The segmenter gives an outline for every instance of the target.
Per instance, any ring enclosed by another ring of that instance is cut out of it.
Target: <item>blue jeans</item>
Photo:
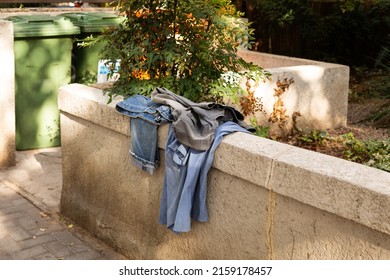
[[[173,121],[173,116],[172,118],[170,107],[153,102],[147,97],[139,95],[135,95],[115,105],[116,106],[116,110],[121,113],[130,117],[131,146],[130,153],[133,164],[152,175],[159,164],[159,156],[157,144],[158,140],[158,125]]]
[[[153,102],[150,98],[140,95],[134,95],[127,99],[116,104],[116,110],[119,112],[132,118],[139,118],[144,120],[152,124],[159,125],[163,123],[171,122],[173,121],[173,117],[171,113],[171,109],[169,106]]]
[[[156,125],[147,122],[139,118],[135,118],[130,120],[131,141],[130,156],[131,154],[132,163],[136,166],[150,174],[153,175],[155,170],[159,164],[159,156],[157,144],[158,134],[158,130]]]

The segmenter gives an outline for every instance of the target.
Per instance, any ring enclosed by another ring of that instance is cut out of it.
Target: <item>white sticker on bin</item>
[[[119,73],[118,73],[120,65],[120,60],[116,60],[115,64],[109,60],[99,60],[98,64],[98,68],[97,83],[100,83],[113,82],[119,79]],[[111,70],[115,70],[112,76],[110,76]]]

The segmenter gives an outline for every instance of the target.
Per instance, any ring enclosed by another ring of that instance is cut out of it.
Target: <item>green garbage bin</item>
[[[122,22],[124,18],[111,13],[95,12],[89,13],[66,13],[61,15],[72,21],[74,25],[80,27],[80,35],[78,36],[79,42],[75,42],[75,45],[73,49],[72,68],[73,74],[72,72],[73,81],[79,83],[97,83],[97,77],[99,57],[100,52],[104,46],[104,42],[99,42],[91,46],[85,47],[78,46],[78,43],[90,36],[95,36],[100,35],[105,28],[116,26]]]
[[[79,27],[74,26],[72,22],[64,17],[57,17],[46,15],[13,16],[6,18],[14,23],[15,74],[15,101],[16,135],[16,150],[24,150],[60,146],[59,112],[57,102],[58,87],[71,83],[71,59],[73,43],[72,36],[80,33]]]

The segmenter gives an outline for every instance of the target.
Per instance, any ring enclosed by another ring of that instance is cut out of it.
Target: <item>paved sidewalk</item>
[[[86,260],[106,260],[125,259],[122,255],[118,254],[114,250],[90,235],[79,227],[66,220],[52,210],[58,209],[59,203],[57,199],[57,205],[46,207],[44,203],[44,193],[50,193],[50,187],[44,186],[40,192],[37,186],[26,190],[23,186],[23,181],[27,185],[34,181],[41,183],[33,175],[41,174],[44,178],[44,174],[58,177],[58,173],[54,172],[50,172],[50,165],[41,164],[46,168],[45,172],[25,172],[29,170],[20,170],[20,160],[16,166],[7,170],[0,170],[0,260]],[[22,180],[18,179],[13,180],[9,173],[16,172],[19,168],[19,172],[24,172],[29,175]],[[19,160],[23,158],[28,161],[34,161],[36,154],[30,152],[30,157],[18,151],[18,156]],[[29,190],[36,188],[37,193],[29,193]],[[53,167],[58,169],[58,165]]]

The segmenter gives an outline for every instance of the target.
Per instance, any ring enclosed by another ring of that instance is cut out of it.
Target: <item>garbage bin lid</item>
[[[93,12],[91,13],[66,13],[61,15],[71,20],[75,26],[80,27],[81,32],[102,32],[106,28],[111,26],[115,26],[122,22],[125,19],[114,14],[98,12]]]
[[[6,18],[14,23],[14,38],[35,37],[47,37],[80,34],[80,28],[76,26],[68,19],[64,17],[59,16],[41,15],[24,15],[20,16],[13,16]]]

